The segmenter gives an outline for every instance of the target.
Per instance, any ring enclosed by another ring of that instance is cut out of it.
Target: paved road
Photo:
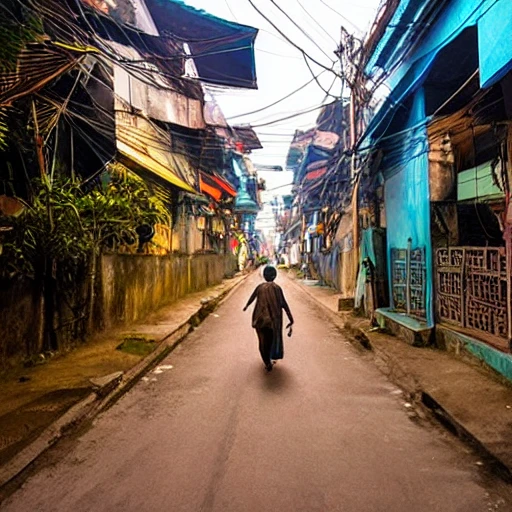
[[[64,445],[66,450],[55,464],[44,467],[1,507],[5,512],[46,511],[143,512],[147,511],[290,512],[340,511],[349,512],[442,512],[512,511],[512,503],[500,495],[502,490],[480,473],[476,457],[447,435],[416,420],[398,391],[334,329],[307,296],[284,278],[282,283],[296,320],[294,336],[285,343],[285,359],[269,374],[265,373],[257,352],[255,335],[250,326],[250,313],[242,313],[242,306],[260,277],[255,274],[212,316],[207,319],[163,364],[109,410],[79,439]]]

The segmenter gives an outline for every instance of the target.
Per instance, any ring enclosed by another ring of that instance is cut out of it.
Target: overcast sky
[[[262,112],[240,117],[234,117],[266,106],[278,100],[311,80],[313,76],[307,66],[301,53],[289,43],[266,21],[257,13],[248,0],[185,0],[189,5],[206,10],[213,15],[260,29],[256,42],[256,66],[258,81],[258,91],[229,90],[216,90],[214,93],[230,124],[250,123],[254,125],[263,124],[315,107],[326,101],[332,101],[315,81],[288,99]],[[338,44],[341,24],[355,35],[364,35],[374,20],[379,0],[274,0],[300,28],[296,27],[270,0],[251,0],[266,15],[293,41],[312,57],[328,67],[339,66],[334,52]],[[285,159],[292,136],[296,128],[307,128],[313,125],[318,112],[313,112],[289,120],[256,128],[264,149],[252,153],[253,162],[284,166]],[[341,93],[341,82],[327,70],[317,78],[324,89],[337,97]],[[317,65],[310,63],[314,76],[323,70]]]

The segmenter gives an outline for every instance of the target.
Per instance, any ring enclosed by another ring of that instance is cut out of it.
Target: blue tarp
[[[375,228],[370,228],[362,231],[361,240],[359,266],[359,271],[356,285],[355,300],[355,307],[356,309],[360,307],[365,293],[365,285],[368,276],[367,274],[368,270],[362,263],[368,257],[376,268],[377,262],[373,242]]]
[[[478,20],[478,32],[480,60],[480,83],[482,87],[488,87],[492,85],[502,78],[506,73],[512,69],[512,2],[509,0],[499,0]]]
[[[167,33],[188,44],[198,72],[199,78],[203,81],[226,86],[249,88],[257,88],[256,71],[254,51],[254,43],[258,30],[252,27],[231,22],[211,15],[204,11],[190,7],[180,0],[145,0],[159,31],[163,36]]]

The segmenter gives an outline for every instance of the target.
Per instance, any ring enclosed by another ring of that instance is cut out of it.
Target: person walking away
[[[289,322],[286,327],[289,331],[288,335],[291,336],[291,327],[294,322],[292,314],[284,296],[282,289],[274,281],[277,276],[277,270],[272,266],[266,266],[263,273],[263,276],[266,282],[258,285],[250,297],[243,311],[246,311],[251,304],[256,300],[256,304],[253,311],[252,320],[252,327],[256,330],[259,342],[259,350],[267,371],[272,371],[272,360],[282,359],[284,354],[282,331],[283,319],[282,310],[286,312]]]

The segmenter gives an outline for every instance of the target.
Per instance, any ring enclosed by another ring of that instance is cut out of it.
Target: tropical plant
[[[0,81],[2,81],[2,76],[15,71],[20,53],[27,43],[36,41],[43,33],[41,20],[33,15],[27,16],[22,7],[22,4],[11,0],[6,0],[0,7]],[[5,149],[9,130],[8,125],[7,105],[0,105],[0,150]]]
[[[69,182],[50,187],[48,180],[38,181],[32,183],[35,191],[33,202],[29,204],[23,201],[25,208],[22,214],[17,217],[4,219],[4,223],[11,229],[5,237],[2,258],[2,268],[3,274],[19,274],[33,278],[40,271],[45,259],[51,260],[56,262],[73,261],[77,263],[85,261],[89,247],[84,234],[84,230],[76,204],[78,188]]]
[[[163,203],[152,194],[143,180],[117,162],[108,166],[108,183],[102,187],[94,188],[79,198],[76,203],[80,214],[86,235],[93,249],[97,252],[105,248],[114,248],[120,244],[137,239],[137,228],[146,224],[153,225],[159,222],[165,222],[168,213]]]
[[[136,240],[138,226],[164,221],[167,214],[164,205],[153,197],[145,183],[118,164],[112,164],[106,174],[106,183],[88,187],[69,180],[52,182],[46,177],[33,183],[34,199],[30,204],[25,203],[25,209],[21,215],[3,221],[4,228],[11,228],[4,234],[3,250],[0,256],[0,272],[4,277],[20,275],[32,278],[41,283],[45,312],[45,348],[53,350],[57,348],[56,336],[53,330],[53,319],[55,315],[55,299],[58,275],[64,295],[73,295],[77,275],[88,276],[86,299],[80,308],[76,308],[73,313],[87,318],[91,329],[95,299],[97,259],[104,248],[114,249],[120,244]]]
[[[144,182],[139,178],[122,169],[118,163],[110,167],[108,183],[102,186],[94,186],[84,193],[83,186],[69,180],[51,182],[46,178],[33,182],[34,198],[31,204],[24,202],[25,210],[20,216],[3,223],[11,228],[3,245],[3,272],[9,274],[16,273],[31,277],[37,272],[39,263],[46,258],[58,263],[82,264],[93,253],[99,254],[103,248],[114,248],[118,245],[137,238],[137,228],[144,224],[152,225],[163,220],[168,214],[163,204],[151,194]]]

